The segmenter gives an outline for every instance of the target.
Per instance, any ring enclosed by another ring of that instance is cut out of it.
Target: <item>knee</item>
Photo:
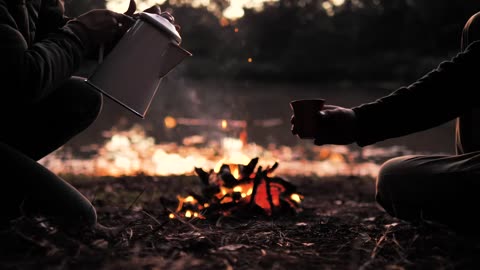
[[[50,213],[44,214],[49,217],[60,226],[68,228],[83,227],[94,227],[97,223],[97,214],[96,210],[92,204],[87,200],[80,202],[75,202],[79,205],[71,205],[69,208],[59,212]],[[41,212],[40,209],[36,211]]]
[[[405,176],[410,170],[408,162],[407,161],[411,158],[408,156],[402,156],[404,157],[399,157],[391,159],[382,164],[379,171],[377,178],[377,189],[382,191],[390,187],[396,186],[400,175]]]
[[[472,43],[478,40],[480,40],[480,12],[479,12],[470,17],[470,18],[465,25],[463,30],[462,41],[462,50],[466,49],[466,47]]]
[[[103,106],[103,95],[98,91],[94,89],[89,85],[85,83],[84,79],[79,77],[72,77],[65,83],[64,88],[68,89],[70,95],[73,101],[74,106],[72,109],[81,114],[85,116],[89,116],[91,118],[96,118],[99,114]]]
[[[410,177],[411,165],[408,161],[412,158],[409,156],[404,156],[391,159],[387,161],[381,166],[377,177],[376,184],[376,191],[375,198],[378,204],[383,207],[386,211],[390,213],[392,211],[391,207],[394,193],[401,193],[404,188],[408,188],[406,183]]]
[[[85,101],[84,100],[84,104],[88,106],[86,106],[87,110],[87,115],[89,115],[92,121],[96,119],[100,113],[102,109],[103,105],[103,95],[99,92],[95,90],[89,89],[84,89],[83,97]]]
[[[96,120],[100,113],[102,109],[103,105],[103,96],[100,92],[93,90],[90,89],[89,91],[85,91],[85,98],[86,100],[85,104],[87,105],[87,111],[85,115],[88,124],[90,124]]]
[[[82,220],[86,226],[92,226],[96,225],[97,221],[97,213],[93,205],[89,204],[89,206],[83,211]]]

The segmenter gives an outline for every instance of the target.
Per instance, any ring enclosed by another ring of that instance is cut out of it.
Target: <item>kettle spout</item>
[[[169,43],[169,45],[162,58],[162,63],[160,73],[160,77],[162,77],[166,75],[185,59],[187,57],[192,56],[192,54],[179,46],[179,45],[173,43]]]

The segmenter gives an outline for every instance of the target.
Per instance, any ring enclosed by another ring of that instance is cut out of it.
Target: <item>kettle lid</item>
[[[141,19],[151,24],[156,27],[156,28],[166,32],[180,44],[182,39],[181,39],[180,35],[171,21],[160,15],[151,13],[141,12],[140,15],[140,19]],[[173,18],[172,16],[172,20],[173,22]]]

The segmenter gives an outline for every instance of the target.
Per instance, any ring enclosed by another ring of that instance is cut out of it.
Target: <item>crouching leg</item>
[[[454,156],[405,156],[392,159],[383,164],[379,173],[376,186],[376,199],[378,203],[386,212],[395,217],[415,223],[424,220],[440,223],[457,229],[467,229],[474,224],[473,220],[480,203],[476,199],[480,190],[480,151],[467,154]]]

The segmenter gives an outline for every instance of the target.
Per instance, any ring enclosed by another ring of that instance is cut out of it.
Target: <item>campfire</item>
[[[178,196],[178,206],[174,213],[170,213],[170,218],[175,218],[179,216],[183,218],[198,218],[202,219],[217,218],[220,216],[234,216],[238,217],[263,216],[274,216],[295,214],[301,212],[301,205],[303,198],[302,194],[297,193],[295,186],[284,179],[274,175],[275,170],[279,164],[275,163],[270,167],[262,168],[262,166],[257,167],[259,158],[254,158],[247,165],[239,164],[222,164],[217,172],[213,170],[207,172],[200,168],[195,168],[195,171],[198,176],[202,186],[201,194],[190,191],[187,197]]]

